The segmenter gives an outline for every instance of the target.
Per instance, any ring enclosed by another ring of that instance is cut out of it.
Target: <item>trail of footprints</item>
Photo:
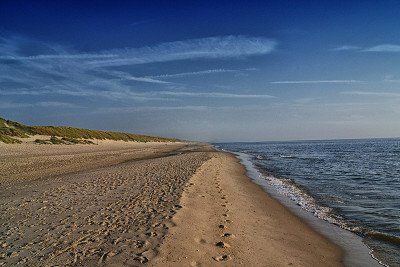
[[[215,180],[215,184],[218,192],[221,197],[220,198],[222,203],[221,205],[225,211],[222,214],[221,219],[222,223],[218,225],[218,227],[221,233],[220,240],[215,242],[215,246],[221,249],[221,254],[213,257],[214,260],[219,262],[231,260],[232,256],[228,253],[231,246],[227,241],[235,236],[228,231],[231,220],[228,219],[230,210],[227,206],[229,202],[226,195],[225,195],[221,186],[221,181],[219,177],[219,173],[218,169],[216,173],[217,179]]]
[[[228,220],[230,211],[227,206],[229,203],[226,196],[223,191],[221,184],[221,180],[219,176],[219,170],[216,170],[215,175],[216,179],[215,180],[215,187],[219,196],[220,201],[220,205],[223,209],[220,219],[220,224],[215,226],[218,230],[219,234],[219,238],[213,240],[212,245],[217,247],[220,253],[212,257],[214,261],[219,262],[224,262],[232,260],[234,256],[230,252],[232,248],[228,241],[230,239],[235,237],[229,230],[229,224],[232,222],[229,218]],[[205,244],[209,243],[205,239],[201,238],[195,238],[195,243]],[[200,266],[198,262],[193,261],[190,265],[193,266]],[[187,185],[190,187],[194,185],[192,182]],[[202,197],[206,197],[206,195],[202,195]]]

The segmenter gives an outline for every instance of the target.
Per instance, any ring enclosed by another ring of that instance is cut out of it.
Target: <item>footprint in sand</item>
[[[221,255],[219,256],[213,257],[214,260],[219,262],[222,261],[226,261],[231,259],[231,256],[229,255]]]
[[[98,264],[101,264],[105,262],[108,256],[109,252],[105,253],[103,253],[98,262]],[[75,258],[74,261],[75,264],[77,259],[77,258]],[[77,256],[77,254],[74,255]]]
[[[228,248],[231,246],[229,244],[221,241],[220,241],[215,244],[215,245],[220,248]]]
[[[230,233],[226,233],[228,232],[225,233],[220,236],[222,237],[226,237],[224,238],[230,237],[234,237],[234,235]]]
[[[208,242],[204,239],[200,238],[196,238],[194,239],[196,243],[204,244]]]
[[[143,264],[148,262],[148,261],[147,257],[143,256],[140,252],[140,254],[138,254],[134,256],[134,260],[138,261]]]

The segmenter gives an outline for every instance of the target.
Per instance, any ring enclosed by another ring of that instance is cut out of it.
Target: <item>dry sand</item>
[[[245,169],[233,155],[226,153],[213,153],[213,157],[201,166],[191,180],[181,199],[182,208],[172,219],[176,226],[171,228],[161,247],[161,254],[151,263],[157,266],[209,266],[217,264],[231,266],[235,265],[252,266],[342,266],[342,252],[338,247],[314,231],[274,199],[268,196],[260,187],[253,183],[245,174]]]
[[[341,266],[342,253],[339,248],[313,230],[249,180],[243,167],[234,156],[221,152],[215,152],[208,145],[180,143],[146,143],[104,142],[99,145],[0,145],[0,256],[0,265],[13,266],[19,263],[25,266],[103,266],[139,266],[144,264],[161,266],[216,265],[277,266]]]

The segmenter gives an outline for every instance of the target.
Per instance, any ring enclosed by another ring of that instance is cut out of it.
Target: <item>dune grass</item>
[[[5,144],[10,144],[21,143],[21,141],[17,139],[10,137],[6,135],[0,134],[0,142],[7,143]]]
[[[38,144],[65,144],[69,145],[78,144],[95,144],[94,142],[89,140],[83,139],[78,139],[67,137],[58,138],[54,136],[51,136],[50,139],[36,139],[34,142]]]
[[[7,120],[0,118],[0,141],[8,143],[13,142],[11,140],[20,141],[12,137],[25,138],[34,135],[44,135],[64,138],[64,140],[54,139],[50,143],[66,142],[73,143],[83,143],[78,140],[83,139],[115,140],[142,142],[174,142],[178,141],[177,139],[152,136],[128,133],[110,131],[92,130],[88,129],[63,126],[30,126]]]

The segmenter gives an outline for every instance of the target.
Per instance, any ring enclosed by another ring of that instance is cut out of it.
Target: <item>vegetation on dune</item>
[[[21,142],[13,137],[25,138],[34,135],[42,135],[53,136],[48,140],[35,140],[36,143],[45,143],[58,144],[72,143],[70,144],[79,143],[89,143],[87,139],[112,140],[132,141],[139,142],[174,142],[178,139],[171,138],[167,138],[135,134],[110,131],[91,130],[89,129],[77,128],[62,126],[29,126],[1,118],[0,119],[0,141],[7,143],[16,143]],[[62,137],[60,139],[55,137]]]
[[[95,143],[89,140],[82,139],[78,139],[66,137],[64,137],[60,139],[65,143],[74,144],[95,144]]]
[[[141,142],[160,141],[158,142],[167,141],[176,141],[176,139],[157,137],[135,134],[118,132],[108,131],[102,131],[77,128],[61,126],[32,126],[31,131],[35,134],[56,136],[70,138],[95,139],[106,140],[115,140],[132,141]]]
[[[27,126],[20,124],[16,122],[9,121],[2,118],[0,118],[0,135],[7,136],[21,137],[23,138],[28,137],[29,130]]]
[[[47,140],[43,139],[36,139],[34,142],[38,144],[65,144],[69,145],[74,144],[95,144],[95,143],[89,140],[83,139],[78,139],[66,137],[60,138],[58,138],[54,136],[51,137],[51,138]]]
[[[10,136],[0,134],[0,142],[7,143],[5,144],[21,143],[21,141],[14,138],[8,137]]]

